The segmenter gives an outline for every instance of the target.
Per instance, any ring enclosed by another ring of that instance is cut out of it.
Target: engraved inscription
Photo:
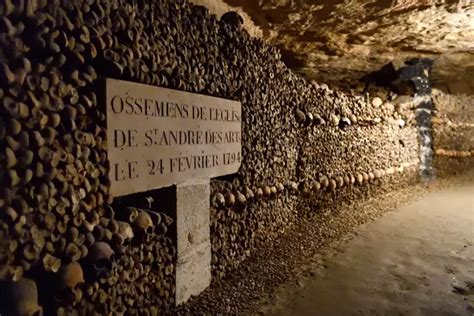
[[[116,196],[129,194],[191,181],[195,179],[204,179],[237,172],[241,162],[241,106],[239,102],[124,81],[107,79],[106,86],[108,145],[108,155],[110,162],[111,193]]]

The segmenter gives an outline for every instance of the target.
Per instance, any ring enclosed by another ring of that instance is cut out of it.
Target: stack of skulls
[[[433,103],[436,109],[435,116],[433,120],[435,158],[435,164],[438,171],[441,176],[447,176],[458,173],[462,173],[474,167],[474,97],[466,95],[454,95],[446,94],[438,90],[433,90]]]
[[[223,181],[213,180],[211,184],[211,224],[212,268],[213,276],[219,279],[225,276],[227,272],[236,268],[238,264],[249,256],[253,248],[270,242],[296,221],[297,183],[285,186],[281,183],[251,188],[242,184],[235,177],[231,183]]]

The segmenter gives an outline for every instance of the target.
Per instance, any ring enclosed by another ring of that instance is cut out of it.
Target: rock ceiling
[[[225,9],[235,8],[244,13],[246,29],[255,35],[260,35],[268,42],[281,48],[287,64],[310,79],[329,83],[357,79],[391,61],[399,62],[414,57],[429,57],[435,60],[433,76],[436,85],[447,87],[454,84],[463,86],[470,90],[474,90],[474,0],[225,0]],[[222,1],[196,0],[196,2],[212,3],[210,10],[219,15],[224,8],[215,3]]]

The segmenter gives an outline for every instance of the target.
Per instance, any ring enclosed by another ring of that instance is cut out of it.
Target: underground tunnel
[[[62,0],[0,0],[0,316],[90,315],[474,315],[474,4],[469,0]]]

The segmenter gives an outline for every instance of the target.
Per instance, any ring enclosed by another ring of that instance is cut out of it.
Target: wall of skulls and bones
[[[474,97],[461,94],[457,95],[447,94],[435,89],[432,97],[436,112],[433,118],[434,132],[435,165],[440,176],[450,176],[462,173],[474,166]]]
[[[402,96],[386,100],[368,95],[356,96],[329,89],[327,85],[307,81],[286,67],[278,50],[241,30],[238,20],[219,21],[204,8],[183,1],[65,0],[21,1],[5,0],[0,3],[0,145],[0,252],[0,298],[9,302],[7,309],[24,316],[38,312],[66,314],[71,311],[144,315],[165,312],[174,306],[176,254],[174,216],[169,210],[166,188],[115,200],[109,193],[107,148],[103,78],[114,78],[240,101],[242,105],[242,164],[237,174],[211,180],[210,211],[213,278],[221,279],[260,246],[269,243],[302,217],[343,201],[355,201],[417,181],[419,160],[417,128],[413,104]]]

